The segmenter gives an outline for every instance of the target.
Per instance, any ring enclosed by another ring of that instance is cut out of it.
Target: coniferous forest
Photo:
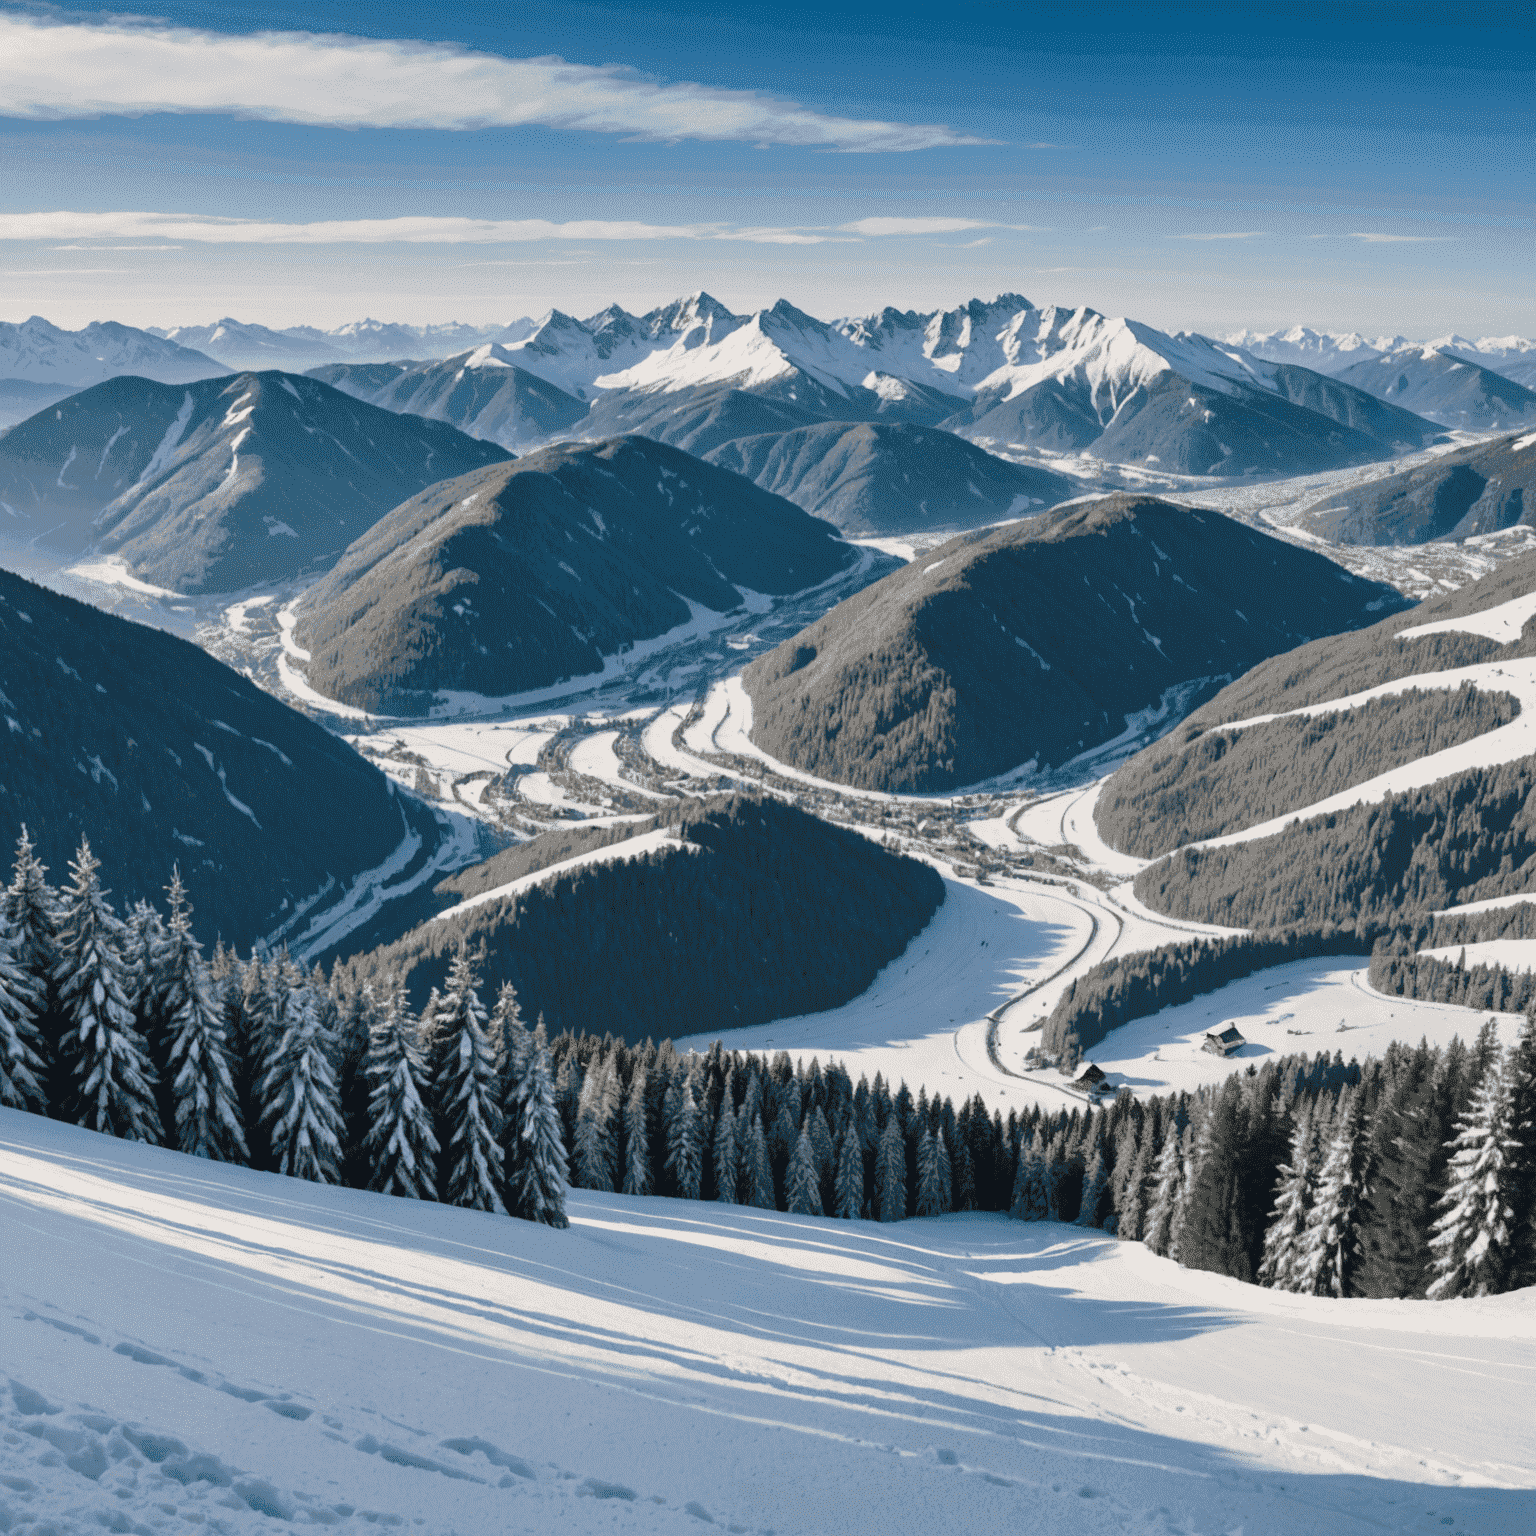
[[[566,1186],[888,1222],[965,1210],[1006,1210],[1017,1219],[1073,1222],[1137,1241],[1193,1267],[1307,1295],[1444,1297],[1492,1294],[1536,1281],[1536,1145],[1523,1131],[1536,1114],[1536,1025],[1502,1051],[1491,1019],[1472,1045],[1392,1047],[1383,1060],[1281,1058],[1195,1093],[990,1117],[979,1096],[963,1103],[851,1077],[842,1066],[725,1051],[680,1054],[671,1044],[528,1027],[511,984],[484,998],[478,956],[462,947],[418,1011],[397,977],[348,988],[277,955],[202,954],[179,875],[173,875],[164,913],[143,901],[121,917],[101,886],[99,864],[83,842],[63,888],[54,888],[24,833],[0,916],[0,1102],[122,1137],[295,1177],[563,1225]]]

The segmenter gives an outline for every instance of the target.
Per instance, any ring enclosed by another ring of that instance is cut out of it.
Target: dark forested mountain
[[[1536,431],[1469,447],[1323,499],[1309,508],[1303,523],[1308,530],[1335,543],[1359,545],[1396,545],[1460,539],[1536,521]]]
[[[754,703],[753,738],[772,755],[823,777],[880,790],[941,790],[990,778],[1029,761],[1055,766],[1124,732],[1135,714],[1189,701],[1300,637],[1354,628],[1406,602],[1391,589],[1351,577],[1331,561],[1246,529],[1217,513],[1180,508],[1154,498],[1121,495],[1056,508],[1019,525],[959,537],[851,598],[745,670],[742,680]]]
[[[1524,556],[1461,590],[1358,632],[1317,641],[1263,663],[1190,716],[1176,733],[1127,762],[1099,795],[1098,826],[1110,844],[1153,857],[1192,839],[1220,836],[1290,815],[1385,772],[1497,729],[1519,712],[1493,671],[1484,689],[1410,690],[1340,712],[1226,731],[1222,725],[1321,704],[1399,679],[1536,655],[1536,630],[1519,605],[1500,622],[1484,617],[1481,634],[1454,630],[1416,636],[1419,626],[1486,614],[1536,591],[1536,556]],[[1186,849],[1154,864],[1138,876],[1137,893],[1158,911],[1245,927],[1346,926],[1369,938],[1436,909],[1528,890],[1536,880],[1536,824],[1528,807],[1535,758],[1453,772],[1382,800],[1292,822],[1274,835],[1216,847]]]
[[[197,933],[246,945],[287,925],[289,937],[341,900],[360,874],[384,862],[413,834],[429,856],[443,836],[430,813],[395,792],[386,777],[342,742],[188,642],[118,618],[0,571],[0,725],[6,745],[0,784],[0,835],[13,842],[25,823],[56,883],[68,880],[67,865],[83,834],[89,840],[120,910],[141,898],[159,901],[177,863],[194,903]]]
[[[449,423],[471,436],[520,451],[569,433],[587,415],[587,403],[516,364],[517,355],[496,344],[487,344],[441,361],[333,364],[311,370],[309,376],[324,381],[347,394],[380,407]]]
[[[1471,357],[1435,346],[1408,346],[1352,365],[1335,376],[1341,381],[1445,426],[1470,431],[1498,431],[1536,420],[1536,392],[1504,376]]]
[[[351,541],[400,501],[438,480],[509,458],[505,451],[447,426],[365,405],[315,380],[269,371],[172,386],[130,376],[110,380],[32,416],[0,439],[0,499],[12,513],[5,533],[70,555],[92,549],[120,556],[141,579],[178,591],[228,592],[330,566]]]
[[[355,543],[328,576],[303,596],[298,608],[297,641],[311,652],[310,683],[333,699],[407,715],[427,712],[438,689],[502,696],[601,671],[606,658],[690,621],[697,605],[718,614],[739,608],[743,589],[780,595],[814,586],[853,564],[856,552],[836,539],[831,527],[737,476],[645,438],[561,445],[440,485],[398,507]]]
[[[635,835],[666,825],[676,835],[640,857],[611,857],[538,881],[511,899],[489,900],[422,925],[394,944],[348,963],[347,984],[398,974],[418,1004],[443,978],[458,947],[485,945],[485,982],[488,995],[510,980],[526,1017],[544,1016],[552,1032],[596,1025],[630,1041],[730,1028],[837,1006],[860,993],[926,924],[944,897],[942,882],[931,868],[777,800],[738,796],[683,803],[652,823],[635,824]],[[474,893],[491,880],[514,879],[530,863],[526,850],[513,850],[511,866],[488,874],[469,870],[455,886]]]
[[[853,424],[831,423],[731,440],[705,454],[708,461],[742,475],[833,524],[848,536],[892,534],[947,528],[968,528],[1027,515],[1077,494],[1077,483],[1062,475],[1000,459],[947,432],[906,423]]]

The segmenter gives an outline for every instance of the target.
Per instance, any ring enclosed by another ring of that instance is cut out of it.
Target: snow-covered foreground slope
[[[1333,1301],[1280,1295],[1178,1267],[1097,1233],[973,1214],[883,1227],[687,1202],[576,1194],[570,1232],[223,1168],[5,1111],[0,1113],[0,1192],[8,1234],[0,1276],[0,1511],[7,1530],[268,1530],[314,1523],[357,1533],[401,1525],[429,1532],[886,1532],[902,1530],[1184,1533],[1527,1532],[1536,1520],[1536,1438],[1522,1405],[1536,1367],[1536,1309],[1529,1291],[1475,1303]]]

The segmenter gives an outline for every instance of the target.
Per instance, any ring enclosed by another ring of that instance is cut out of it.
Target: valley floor
[[[0,1266],[0,1529],[253,1532],[293,1525],[450,1531],[885,1533],[921,1524],[942,1530],[1173,1533],[1527,1532],[1536,1525],[1536,1428],[1517,1410],[1536,1378],[1536,1295],[1527,1291],[1477,1303],[1345,1302],[1286,1296],[1193,1272],[1099,1233],[973,1214],[879,1226],[687,1202],[573,1193],[570,1232],[212,1165],[0,1110],[0,1193],[7,1237]]]

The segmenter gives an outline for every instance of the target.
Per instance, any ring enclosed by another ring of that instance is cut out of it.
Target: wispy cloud
[[[1177,234],[1169,237],[1176,240],[1197,241],[1215,241],[1246,240],[1263,238],[1267,232],[1249,232],[1198,232]]]
[[[739,242],[775,245],[811,245],[858,242],[865,239],[943,234],[995,228],[1023,229],[964,219],[875,217],[827,227],[736,226],[718,223],[669,225],[627,220],[494,220],[431,216],[301,222],[282,222],[141,211],[97,212],[49,211],[0,215],[0,241],[73,242],[50,247],[56,250],[172,250],[184,244],[310,245],[389,244],[493,245],[556,241],[633,242],[670,240]],[[123,240],[168,242],[130,245],[96,243]]]
[[[758,92],[718,89],[696,83],[659,81],[617,65],[584,66],[553,57],[513,59],[442,44],[291,32],[234,35],[117,18],[89,23],[0,14],[0,116],[61,119],[160,112],[220,114],[312,125],[459,130],[536,125],[665,141],[691,139],[818,147],[846,151],[907,151],[993,142],[961,135],[945,126],[841,118]]]
[[[1347,238],[1371,244],[1426,243],[1440,243],[1452,241],[1457,237],[1451,236],[1437,236],[1415,235],[1381,232],[1350,232]]]

